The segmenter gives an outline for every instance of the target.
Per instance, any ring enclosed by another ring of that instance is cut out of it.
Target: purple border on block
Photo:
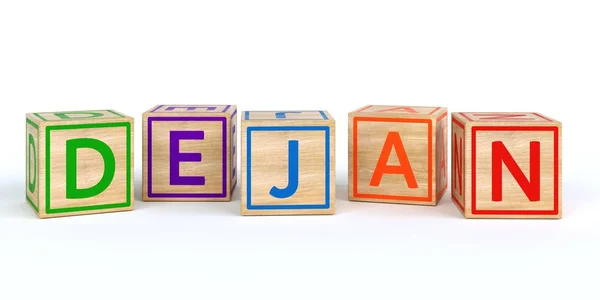
[[[155,108],[150,112],[155,112],[161,108],[168,105],[159,105],[159,106]],[[218,107],[223,105],[189,105],[190,107],[195,106],[201,107],[202,106],[214,106]],[[230,105],[226,105],[224,109],[220,112],[225,112],[232,106]],[[186,107],[185,105],[171,105],[174,107],[179,106]]]
[[[205,117],[148,117],[148,136],[147,140],[148,154],[147,160],[148,168],[148,196],[151,197],[176,198],[223,198],[227,196],[227,135],[227,117],[203,116]],[[153,193],[152,190],[152,122],[160,122],[164,121],[168,122],[175,121],[218,121],[222,122],[222,146],[223,151],[222,159],[223,161],[222,166],[222,193]]]

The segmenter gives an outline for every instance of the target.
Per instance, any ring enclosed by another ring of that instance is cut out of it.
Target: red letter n
[[[530,180],[528,180],[523,172],[519,167],[514,159],[508,151],[504,144],[500,141],[496,141],[492,143],[492,201],[502,201],[503,178],[502,177],[503,172],[502,163],[504,163],[530,201],[540,201],[540,142],[536,141],[530,143]]]
[[[463,196],[463,175],[462,177],[463,172],[462,167],[464,143],[462,138],[459,138],[459,142],[457,142],[457,136],[458,135],[454,134],[452,165],[453,165],[452,177],[453,187],[455,190],[457,183],[459,190],[459,195]]]

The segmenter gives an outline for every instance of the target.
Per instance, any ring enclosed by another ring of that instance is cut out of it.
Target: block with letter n
[[[90,110],[84,111],[31,113],[26,115],[26,172],[26,200],[37,213],[42,218],[89,214],[132,210],[134,206],[133,192],[133,119],[113,110]]]
[[[353,201],[396,203],[424,205],[437,205],[447,189],[448,178],[447,161],[447,148],[448,116],[446,107],[429,107],[411,106],[369,105],[349,113],[349,156],[348,189],[349,199]]]
[[[451,189],[453,201],[466,218],[561,218],[562,211],[561,182],[561,123],[539,113],[529,112],[505,112],[495,113],[473,112],[452,113],[451,154]]]
[[[230,201],[232,192],[237,182],[237,120],[237,107],[233,105],[158,105],[143,113],[143,137],[142,200],[147,201]]]

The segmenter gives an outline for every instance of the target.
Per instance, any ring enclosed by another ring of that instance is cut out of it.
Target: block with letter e
[[[230,201],[232,192],[237,182],[237,107],[233,105],[158,105],[143,113],[143,137],[142,200],[147,201]]]
[[[287,215],[334,214],[335,210],[335,121],[327,111],[245,111],[242,116],[242,147],[241,174],[242,178],[241,203],[241,215]]]
[[[26,113],[26,200],[41,218],[57,217],[132,210],[134,206],[133,189],[133,119],[113,110],[90,110],[85,111]]]
[[[353,201],[396,203],[424,205],[436,205],[447,189],[447,128],[448,124],[447,109],[443,107],[432,107],[377,105],[369,105],[349,113],[349,129],[348,148],[349,156],[348,189],[349,199]]]
[[[451,160],[452,158],[451,183],[452,200],[466,218],[547,218],[560,219],[562,214],[561,179],[561,123],[542,114],[530,112],[502,112],[498,113],[470,112],[452,113]]]

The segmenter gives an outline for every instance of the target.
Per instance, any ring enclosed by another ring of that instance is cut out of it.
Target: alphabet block
[[[335,214],[335,121],[327,111],[245,111],[242,120],[242,155],[241,172],[242,176],[241,215],[288,215]]]
[[[134,206],[133,171],[133,119],[113,110],[91,110],[85,111],[31,113],[26,114],[26,153],[26,200],[41,218],[68,216],[132,210]]]
[[[484,113],[478,112],[470,113],[452,113],[452,186],[451,191],[453,201],[466,218],[561,218],[561,123],[541,114],[532,112],[518,113]]]
[[[143,201],[230,201],[232,192],[237,182],[237,129],[237,107],[233,105],[158,105],[143,113],[143,164],[142,197]]]
[[[424,205],[437,205],[447,188],[447,160],[446,141],[448,121],[446,107],[389,106],[379,105],[369,105],[349,113],[348,165],[349,199],[355,201],[413,204]]]

